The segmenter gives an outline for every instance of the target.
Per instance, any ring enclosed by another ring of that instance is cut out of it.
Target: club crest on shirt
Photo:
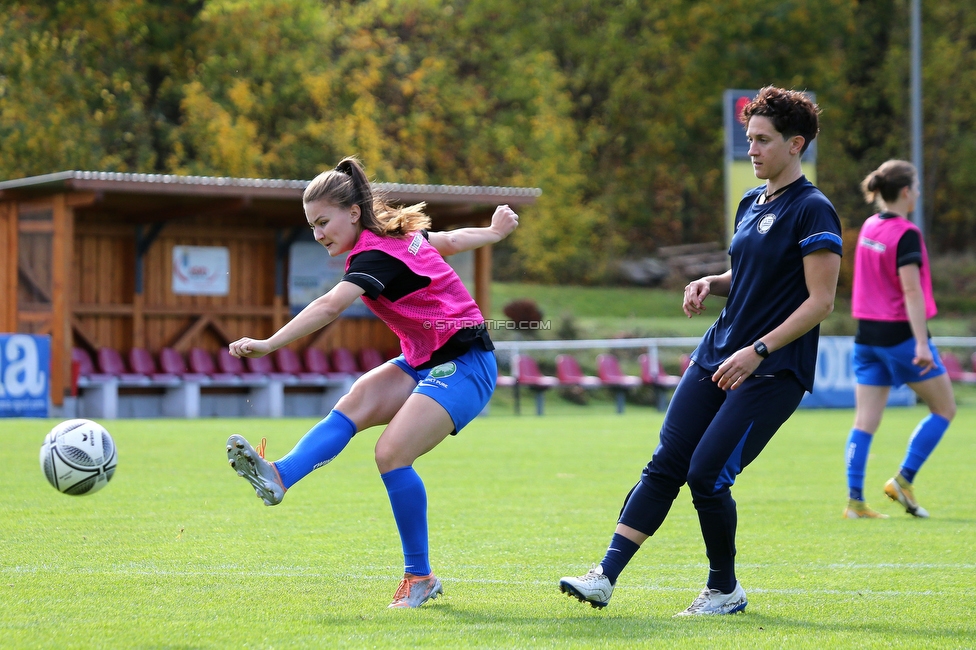
[[[448,362],[437,366],[432,369],[431,370],[428,376],[431,378],[444,378],[453,375],[456,371],[456,364],[453,362]]]
[[[776,218],[776,214],[767,214],[762,218],[758,224],[757,229],[760,234],[766,234],[771,228]]]
[[[420,248],[424,239],[422,233],[416,233],[408,248],[408,253],[412,255],[416,255]]]

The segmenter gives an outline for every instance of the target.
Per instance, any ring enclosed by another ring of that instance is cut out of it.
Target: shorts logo
[[[771,228],[776,218],[776,214],[768,214],[761,219],[757,227],[758,232],[761,234],[766,234]]]
[[[457,368],[455,362],[449,362],[442,364],[435,367],[431,370],[428,376],[431,378],[444,378],[455,374]]]

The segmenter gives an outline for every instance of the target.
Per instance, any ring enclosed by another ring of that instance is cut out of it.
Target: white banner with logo
[[[49,336],[18,334],[0,334],[0,417],[48,417],[48,407],[50,400],[50,370],[51,360]]]
[[[225,296],[229,291],[229,249],[225,247],[173,246],[173,272],[172,289],[175,294]]]

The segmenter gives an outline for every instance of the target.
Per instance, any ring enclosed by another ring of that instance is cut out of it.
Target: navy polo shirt
[[[804,177],[800,178],[777,199],[767,204],[756,204],[766,186],[761,186],[746,192],[737,209],[734,234],[729,250],[732,274],[728,300],[721,314],[705,335],[691,358],[700,366],[714,372],[723,361],[742,348],[750,347],[757,340],[780,325],[809,297],[804,276],[803,257],[823,248],[842,256],[841,225],[835,209],[827,198]],[[771,353],[754,373],[770,375],[788,371],[794,374],[807,391],[812,391],[816,365],[820,329],[818,325],[795,341]]]

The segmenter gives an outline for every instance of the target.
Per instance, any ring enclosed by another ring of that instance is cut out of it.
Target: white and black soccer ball
[[[104,487],[113,476],[117,463],[117,450],[112,437],[100,424],[86,419],[71,419],[58,424],[46,436],[40,451],[40,465],[47,480],[60,492],[71,495],[85,495],[93,493]]]

